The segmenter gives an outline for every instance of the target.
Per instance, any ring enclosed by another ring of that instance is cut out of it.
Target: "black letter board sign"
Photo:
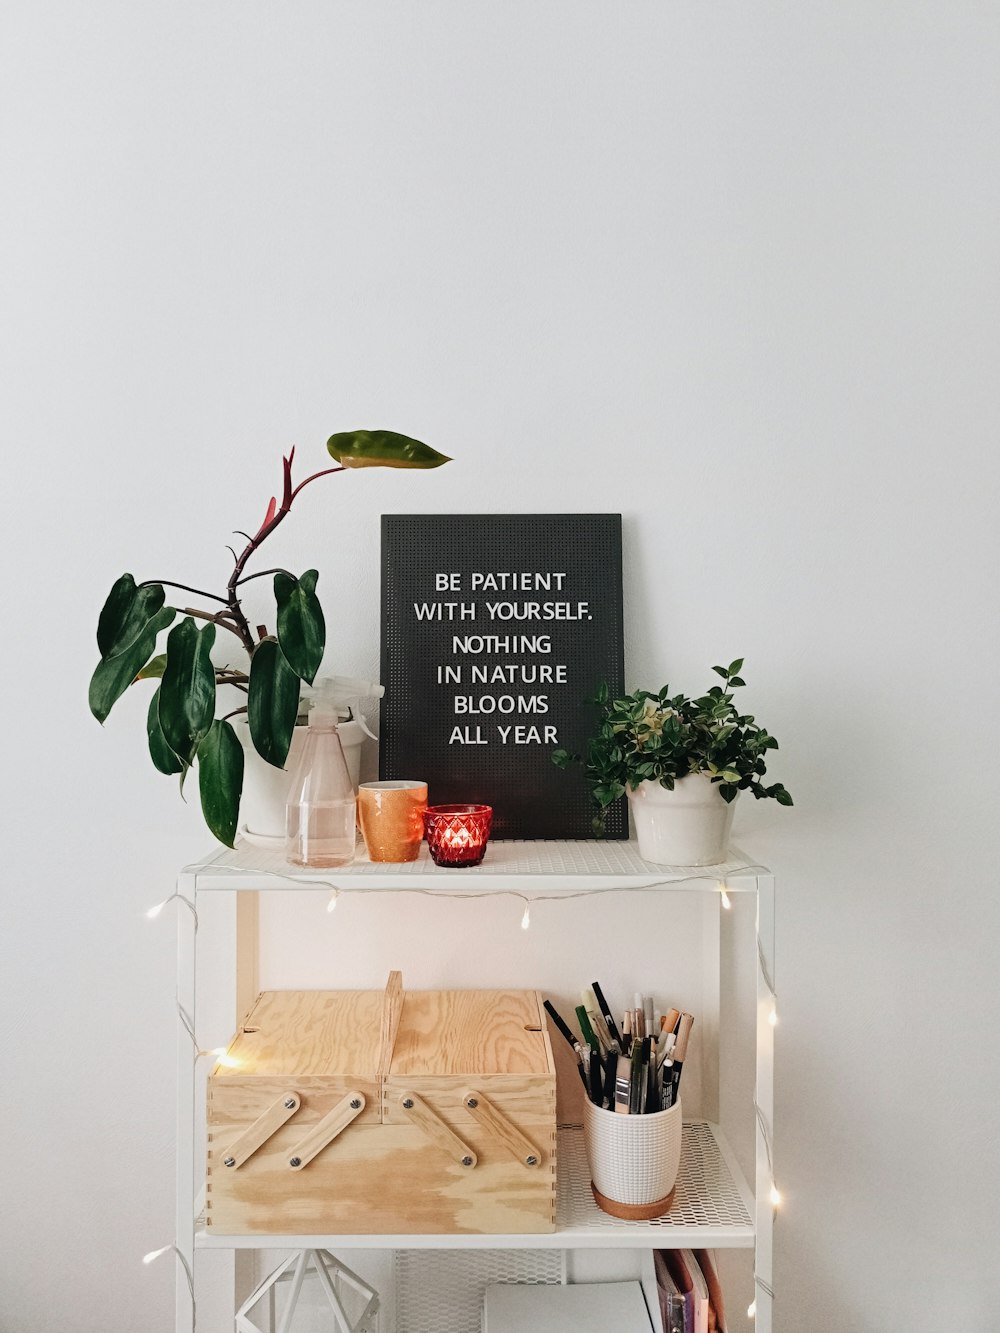
[[[620,697],[624,684],[620,515],[384,515],[382,519],[382,681],[380,777],[427,780],[430,804],[482,802],[494,807],[493,837],[568,839],[593,837],[593,809],[581,766],[560,771],[551,762],[552,751],[560,747],[583,754],[594,725],[595,710],[586,703],[602,680]],[[607,837],[628,837],[624,800],[608,811]]]

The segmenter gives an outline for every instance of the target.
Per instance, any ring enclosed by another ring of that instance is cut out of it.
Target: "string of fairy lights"
[[[361,885],[349,887],[311,876],[307,879],[270,869],[226,864],[226,874],[241,873],[272,878],[300,889],[327,889],[330,893],[326,911],[332,914],[344,894],[403,893],[455,900],[508,897],[524,903],[520,926],[525,932],[531,928],[531,907],[544,902],[563,902],[615,893],[650,893],[694,883],[715,883],[723,910],[729,912],[733,907],[726,879],[740,875],[765,873],[765,867],[752,863],[727,867],[726,878],[720,879],[717,872],[658,880],[637,886],[603,885],[575,891],[529,894],[509,889],[478,889],[464,892],[422,887]],[[178,999],[176,1007],[179,1021],[191,1040],[194,1062],[207,1055],[229,1068],[239,1064],[224,1048],[204,1049],[198,1041],[193,1020]],[[775,1215],[783,1200],[775,1182],[770,1130],[764,1113],[755,1097],[753,1101],[756,1123],[764,1149],[770,1181],[769,1202]],[[777,993],[765,953],[758,923],[755,929],[758,970],[770,1002],[767,1020],[772,1027],[777,1024]],[[169,1245],[145,1254],[143,1263],[148,1264],[173,1251],[183,1269],[194,1312],[195,1295],[192,1270],[183,1252],[176,1245]],[[176,890],[145,913],[147,919],[156,919],[173,900],[181,902],[192,914],[195,938],[200,927],[196,904]],[[755,1269],[753,1276],[755,1294],[747,1310],[748,1319],[755,1319],[758,1291],[774,1301],[774,1288]],[[197,896],[199,870],[208,868],[194,867],[194,891]]]

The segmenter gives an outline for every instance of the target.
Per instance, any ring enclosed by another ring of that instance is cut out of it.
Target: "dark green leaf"
[[[165,593],[162,585],[152,584],[138,589],[131,574],[125,573],[114,583],[100,614],[97,633],[98,644],[102,659],[118,655],[131,645],[143,630],[164,605]]]
[[[793,805],[792,797],[782,784],[777,784],[769,790],[769,795],[773,795],[780,805],[789,807]]]
[[[428,469],[438,467],[451,459],[417,440],[387,430],[342,432],[332,435],[327,442],[328,452],[347,468],[379,466]]]
[[[185,617],[169,634],[167,642],[167,660],[158,694],[158,718],[164,739],[170,749],[181,761],[185,769],[193,763],[199,744],[210,728],[214,717],[216,697],[216,679],[210,656],[215,637],[215,625],[207,624],[200,631],[191,617]]]
[[[732,676],[729,680],[729,685],[732,687],[744,687],[746,683],[740,676]]]
[[[712,669],[714,672],[718,674],[725,679],[728,675],[728,671],[720,666],[713,666]]]
[[[311,684],[321,663],[325,646],[325,623],[322,610],[315,591],[318,574],[316,570],[308,570],[298,580],[280,572],[274,576],[274,591],[277,604],[277,639],[287,663],[298,677]]]
[[[737,795],[737,788],[734,784],[724,782],[719,785],[719,792],[725,802],[731,803]]]
[[[158,686],[151,698],[147,716],[147,733],[150,756],[154,765],[160,772],[168,775],[180,773],[183,767],[182,763],[169,747],[164,739],[158,716],[159,688]]]
[[[744,658],[740,658],[733,661],[730,665],[727,673],[730,677],[733,676],[741,670],[744,663]]]
[[[281,769],[286,760],[297,716],[300,687],[299,678],[288,665],[276,640],[267,637],[257,645],[252,658],[249,679],[248,718],[250,732],[256,751],[269,763]]]
[[[602,808],[608,806],[623,795],[625,790],[624,785],[620,783],[609,783],[611,784],[596,786],[592,792],[593,798]]]
[[[580,755],[568,752],[564,749],[557,749],[551,753],[551,761],[558,767],[565,769],[570,767],[574,764],[580,762]]]
[[[147,662],[155,649],[157,634],[171,624],[176,614],[174,608],[162,607],[146,624],[137,637],[121,653],[102,659],[91,678],[89,690],[89,704],[92,712],[101,724],[105,721],[114,704],[135,680],[138,673]]]
[[[234,845],[244,772],[244,752],[233,728],[226,720],[215,720],[198,746],[199,791],[204,818],[210,830],[221,842],[230,847]]]

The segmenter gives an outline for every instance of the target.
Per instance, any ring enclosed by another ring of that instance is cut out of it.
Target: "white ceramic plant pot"
[[[295,728],[284,769],[279,769],[265,762],[254,749],[245,717],[234,719],[234,725],[245,754],[244,778],[239,820],[241,836],[254,845],[266,847],[283,847],[285,842],[285,806],[289,786],[308,728],[304,724]],[[352,782],[356,790],[359,782],[361,751],[365,733],[357,721],[343,722],[337,728]]]
[[[636,830],[640,855],[647,861],[674,866],[695,866],[716,864],[726,859],[735,801],[727,803],[706,774],[692,774],[676,781],[672,791],[653,781],[646,781],[627,793]]]
[[[631,1210],[633,1218],[661,1216],[669,1207],[680,1164],[682,1141],[682,1113],[680,1100],[667,1110],[651,1114],[628,1116],[599,1108],[588,1099],[585,1103],[584,1127],[587,1156],[594,1188],[601,1207],[620,1216],[629,1214],[621,1209]]]

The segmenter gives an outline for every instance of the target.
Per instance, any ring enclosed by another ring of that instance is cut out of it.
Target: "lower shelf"
[[[672,1209],[666,1216],[649,1221],[625,1222],[603,1213],[593,1200],[581,1126],[570,1126],[559,1129],[557,1225],[555,1232],[543,1234],[436,1234],[295,1236],[291,1235],[226,1235],[207,1229],[199,1218],[195,1238],[198,1248],[235,1249],[476,1249],[675,1248],[753,1247],[755,1238],[753,1198],[718,1127],[706,1121],[685,1122],[681,1168]]]

